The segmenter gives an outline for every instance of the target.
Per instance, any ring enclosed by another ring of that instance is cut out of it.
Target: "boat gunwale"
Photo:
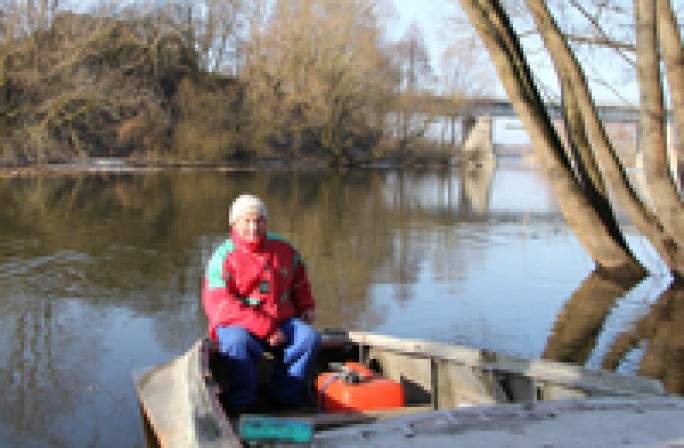
[[[201,379],[203,380],[207,395],[220,433],[221,439],[225,439],[229,444],[226,446],[240,448],[239,438],[230,422],[228,417],[220,401],[221,386],[213,377],[210,367],[210,358],[212,351],[218,351],[217,343],[205,336],[202,340],[200,351],[200,365]],[[233,445],[234,441],[238,445]]]

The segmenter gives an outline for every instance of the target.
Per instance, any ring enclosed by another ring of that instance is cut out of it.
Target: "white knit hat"
[[[261,199],[256,196],[248,194],[241,195],[232,203],[229,216],[229,222],[232,226],[237,220],[237,219],[249,213],[256,213],[265,218],[267,217],[267,210],[265,205]]]

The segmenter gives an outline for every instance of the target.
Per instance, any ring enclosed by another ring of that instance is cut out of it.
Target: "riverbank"
[[[0,178],[25,177],[34,177],[90,173],[88,174],[135,173],[158,171],[166,169],[191,170],[235,171],[264,170],[319,170],[332,168],[324,159],[309,159],[293,161],[272,158],[259,160],[249,163],[238,163],[234,162],[216,163],[140,161],[120,158],[94,158],[71,163],[48,164],[16,166],[0,166]],[[428,155],[402,162],[397,158],[382,158],[361,164],[356,168],[371,169],[390,169],[404,167],[440,167],[457,165],[458,161],[454,157],[448,158],[442,155],[433,158]],[[351,167],[342,166],[341,169],[346,169]]]
[[[109,158],[107,159],[89,159],[83,162],[18,166],[0,166],[0,178],[56,176],[89,173],[87,174],[136,173],[158,171],[166,169],[193,170],[236,171],[281,168],[286,165],[282,163],[261,163],[257,165],[247,166],[235,164],[174,163],[147,162],[131,161],[124,159]],[[302,164],[297,167],[307,167],[323,168],[323,164]]]

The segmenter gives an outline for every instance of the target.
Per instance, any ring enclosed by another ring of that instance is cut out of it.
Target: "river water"
[[[205,333],[206,322],[198,299],[204,263],[227,234],[228,206],[238,194],[248,191],[263,196],[269,208],[269,228],[298,246],[308,266],[318,304],[318,326],[369,330],[393,335],[459,343],[525,357],[559,359],[581,365],[662,379],[673,392],[682,393],[684,306],[680,291],[674,290],[648,245],[626,224],[629,242],[654,275],[637,284],[616,285],[592,274],[593,264],[569,229],[537,167],[517,159],[501,159],[496,168],[412,171],[266,172],[172,171],[0,179],[0,333],[4,342],[0,347],[0,445],[28,447],[124,447],[145,445],[133,380],[135,374],[180,354]]]

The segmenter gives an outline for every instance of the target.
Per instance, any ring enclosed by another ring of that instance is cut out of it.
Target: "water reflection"
[[[173,172],[0,180],[0,333],[6,343],[0,347],[0,438],[7,446],[143,446],[139,413],[130,374],[181,353],[206,330],[198,302],[203,264],[226,234],[229,203],[239,194],[249,190],[266,198],[272,229],[296,243],[308,264],[319,306],[320,325],[380,331],[395,335],[450,341],[532,357],[547,357],[584,365],[604,339],[610,339],[602,360],[607,368],[625,370],[625,357],[636,362],[629,372],[662,378],[671,390],[682,392],[675,378],[681,370],[682,339],[676,332],[682,293],[672,289],[643,302],[625,300],[633,285],[615,285],[591,273],[591,262],[567,228],[546,185],[533,168],[502,165],[461,171],[419,172],[283,172],[263,173]],[[639,316],[608,332],[610,317],[625,307]]]
[[[591,353],[595,348],[597,340],[603,329],[606,318],[616,305],[617,301],[638,284],[641,279],[625,280],[606,279],[594,271],[585,279],[573,293],[564,306],[556,321],[543,353],[542,358],[583,365],[587,362]]]
[[[670,285],[650,308],[647,314],[638,319],[633,326],[619,333],[602,363],[603,368],[611,370],[617,370],[621,363],[628,359],[631,352],[636,351],[641,352],[637,374],[661,380],[669,392],[684,396],[684,335],[681,330],[684,323],[684,288],[680,285]]]
[[[640,316],[629,320],[616,334],[612,334],[607,345],[599,350],[598,338],[606,335],[606,320],[624,302],[631,306],[625,298],[642,282],[638,280],[615,282],[593,272],[572,295],[559,315],[541,358],[567,362],[578,365],[586,365],[593,354],[601,368],[612,371],[630,371],[642,376],[661,380],[669,393],[684,395],[684,337],[680,330],[684,324],[684,289],[681,285],[671,284],[659,295],[647,298],[650,304],[639,308]]]
[[[478,213],[486,213],[489,209],[492,183],[497,161],[495,158],[487,158],[481,161],[467,163],[462,170],[463,188],[463,194],[460,201],[461,208],[470,211]]]

